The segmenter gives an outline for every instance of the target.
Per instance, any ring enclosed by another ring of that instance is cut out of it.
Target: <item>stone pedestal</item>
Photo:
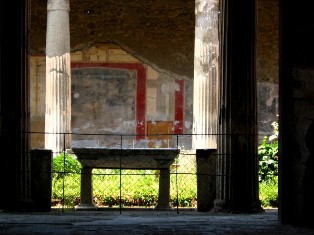
[[[213,207],[214,201],[216,197],[216,156],[212,155],[217,149],[196,149],[197,172],[197,211],[203,212],[210,211]]]
[[[51,207],[52,177],[52,151],[43,149],[36,149],[31,151],[31,198],[34,204],[34,210],[37,211],[46,212],[50,211]]]

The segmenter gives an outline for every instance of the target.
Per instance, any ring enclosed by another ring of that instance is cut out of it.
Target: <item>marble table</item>
[[[154,209],[157,210],[170,210],[174,209],[170,205],[170,166],[174,161],[180,152],[180,149],[170,148],[149,148],[145,149],[143,148],[123,149],[101,148],[72,148],[72,151],[76,156],[78,160],[82,165],[81,176],[81,189],[80,193],[81,199],[80,203],[76,208],[76,210],[97,210],[97,206],[93,203],[92,168],[113,169],[143,169],[160,170],[158,202]]]

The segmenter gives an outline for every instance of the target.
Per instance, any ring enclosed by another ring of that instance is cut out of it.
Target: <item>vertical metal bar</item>
[[[178,191],[178,174],[177,169],[178,171],[178,166],[177,162],[178,164],[178,159],[175,160],[176,166],[175,164],[176,174],[175,172],[176,176],[176,198],[177,210],[177,214],[179,214],[179,206]],[[179,135],[176,135],[176,139],[177,143],[176,142],[177,146],[177,150],[179,146],[179,144],[178,146],[179,141],[178,139]]]
[[[65,197],[65,177],[66,169],[65,171],[66,165],[66,161],[65,157],[66,158],[64,149],[66,148],[64,146],[63,153],[63,165],[64,163],[63,169],[63,173],[62,182],[63,180],[62,185],[63,183],[62,190],[62,213],[64,213],[64,209]],[[65,136],[63,133],[64,140],[65,140]],[[65,141],[63,142],[65,143]]]
[[[121,215],[122,212],[122,204],[121,206],[122,200],[122,168],[121,170],[122,166],[121,164],[122,152],[122,145],[123,137],[124,136],[120,135],[120,150],[121,148],[120,155],[120,160],[119,158],[120,162],[119,163],[120,169],[119,174],[120,172],[120,191],[119,206],[119,211]]]

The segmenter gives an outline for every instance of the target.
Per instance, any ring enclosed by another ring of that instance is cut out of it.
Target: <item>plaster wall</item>
[[[116,147],[121,145],[121,135],[123,135],[123,147],[146,147],[151,140],[146,136],[139,137],[138,134],[145,134],[149,132],[147,123],[151,122],[154,126],[158,123],[170,123],[169,134],[176,134],[191,133],[192,126],[193,82],[179,80],[164,73],[158,72],[150,66],[143,64],[138,60],[115,44],[99,44],[81,51],[77,51],[71,54],[72,74],[72,111],[72,146],[77,147]],[[31,56],[30,70],[31,84],[31,131],[36,133],[31,133],[31,146],[35,148],[42,148],[44,144],[45,108],[45,56]],[[179,145],[188,148],[191,141],[190,137],[181,137]],[[171,136],[167,144],[175,144],[175,136]],[[153,145],[160,146],[163,142],[156,139]],[[182,100],[178,103],[178,93],[182,96]],[[138,127],[143,128],[143,133],[138,131]],[[182,108],[182,114],[177,114]],[[138,103],[144,103],[140,107]]]
[[[171,76],[179,76],[188,79],[193,79],[194,39],[194,18],[195,0],[183,0],[147,0],[149,1],[137,0],[128,1],[120,0],[108,0],[104,1],[94,0],[72,0],[70,3],[70,18],[71,50],[76,51],[100,43],[115,43],[120,45],[125,51],[144,62],[149,64],[156,69],[171,74]],[[31,0],[31,36],[30,45],[32,53],[45,53],[45,46],[47,1],[37,0]]]
[[[279,79],[279,0],[257,0],[257,20],[256,43],[256,69],[257,91],[257,105],[259,140],[263,139],[264,136],[268,136],[273,134],[273,129],[271,125],[274,122],[278,122],[279,106],[279,91],[278,87]]]

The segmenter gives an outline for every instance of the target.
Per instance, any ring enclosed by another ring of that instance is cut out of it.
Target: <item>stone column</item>
[[[70,147],[71,135],[64,135],[59,133],[69,133],[71,130],[71,85],[70,50],[69,12],[69,0],[48,0],[47,9],[47,24],[46,47],[46,105],[45,128],[46,135],[45,138],[45,149],[51,149],[54,153],[62,151]]]
[[[218,27],[218,0],[196,0],[195,5],[195,15],[196,19],[195,32],[194,76],[194,90],[193,113],[193,140],[193,148],[196,149],[217,148],[217,135],[218,105],[218,58],[219,50]]]
[[[30,101],[29,96],[29,67],[28,63],[29,57],[29,43],[30,4],[31,0],[11,0],[9,1],[1,1],[0,8],[0,14],[1,18],[0,23],[0,95],[0,147],[1,151],[0,164],[0,183],[1,187],[0,200],[0,208],[9,211],[27,211],[31,209],[30,196],[30,169],[29,146],[29,117],[30,109],[29,105]],[[12,60],[9,56],[14,58]]]
[[[249,0],[244,4],[239,5],[236,1],[223,1],[220,8],[222,12],[221,37],[221,43],[225,46],[221,48],[222,60],[222,72],[220,125],[220,129],[225,135],[221,136],[219,144],[219,156],[218,164],[217,197],[215,201],[216,210],[226,209],[235,212],[258,212],[263,211],[259,202],[258,181],[257,131],[256,81],[255,78],[255,13],[256,11],[255,0]]]

